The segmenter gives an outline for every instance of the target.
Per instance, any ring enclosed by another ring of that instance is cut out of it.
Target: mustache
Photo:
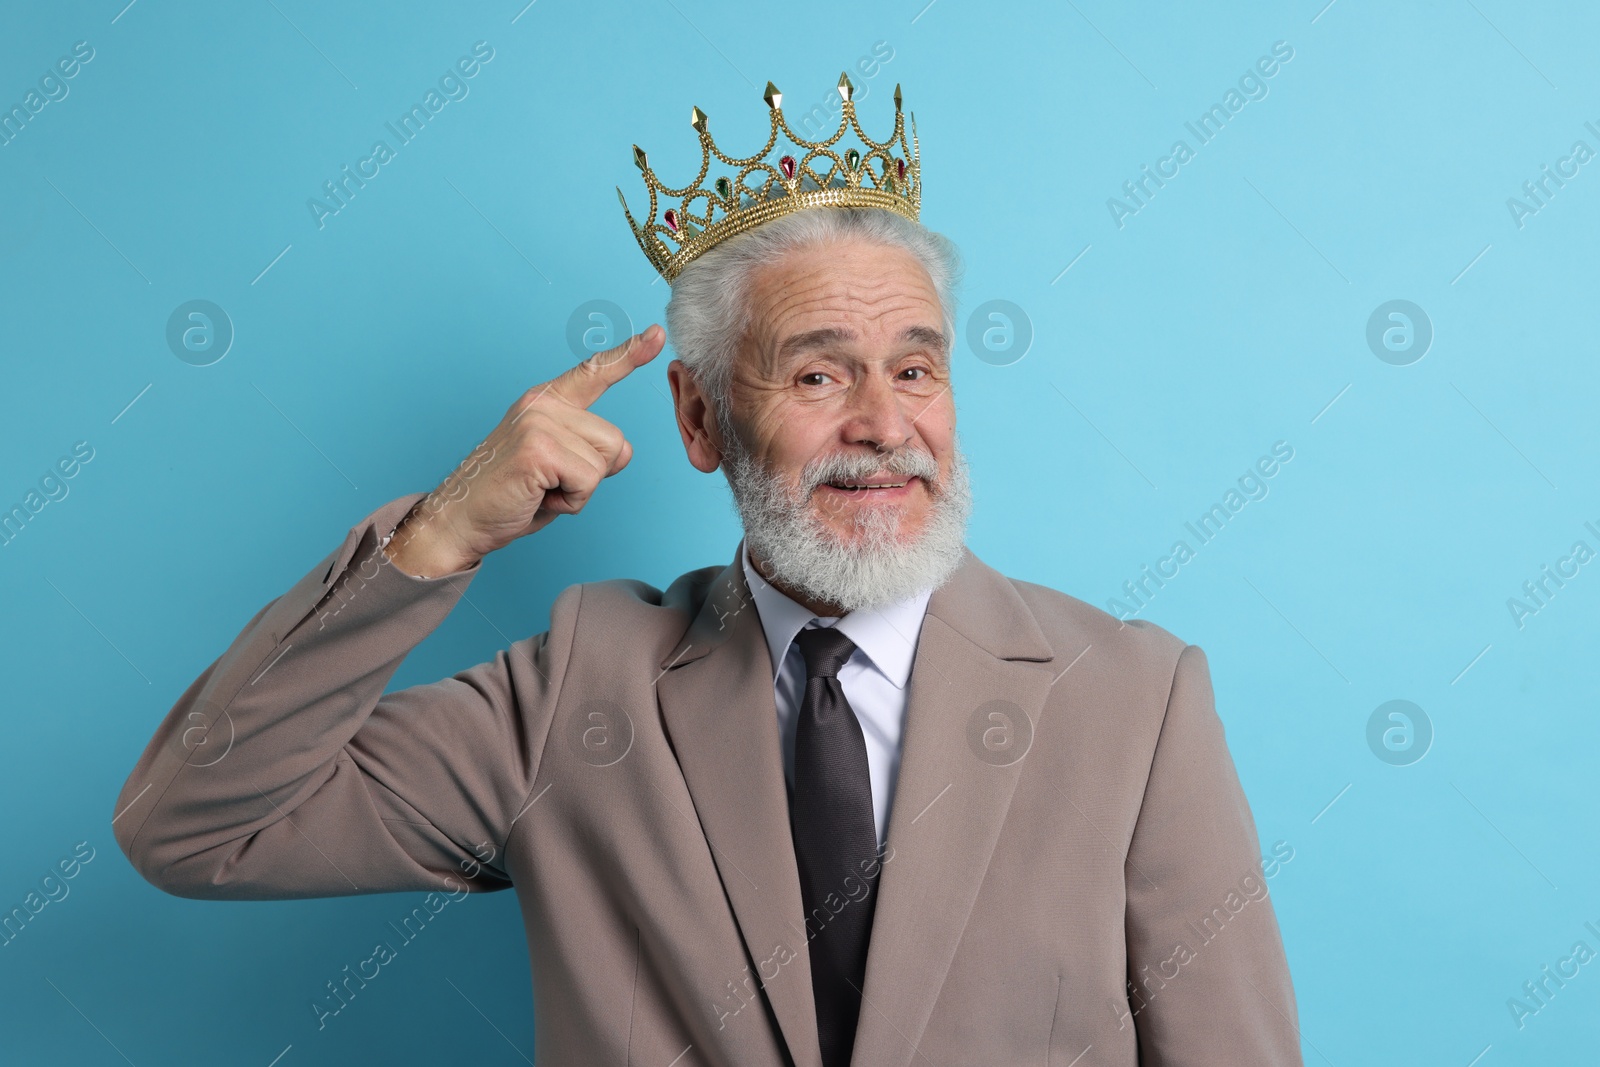
[[[823,483],[863,479],[876,474],[915,476],[932,486],[936,483],[939,475],[938,466],[931,454],[919,448],[903,447],[889,454],[870,455],[855,453],[837,454],[818,458],[807,464],[800,475],[799,490],[807,495]]]

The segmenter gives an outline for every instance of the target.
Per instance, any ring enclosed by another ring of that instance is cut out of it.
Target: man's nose
[[[868,375],[860,378],[850,392],[848,417],[844,428],[847,440],[872,444],[881,451],[893,451],[908,442],[916,432],[912,417],[906,406],[910,399],[899,394],[890,382],[877,375]]]

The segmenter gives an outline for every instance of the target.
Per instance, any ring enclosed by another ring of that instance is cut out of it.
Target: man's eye
[[[824,379],[828,376],[822,372],[810,372],[801,376],[800,380],[802,384],[824,384],[820,381],[814,382],[808,382],[807,379]]]
[[[904,373],[909,373],[915,371],[920,372],[923,377],[926,377],[929,373],[928,368],[918,367],[907,368],[907,369]],[[920,378],[913,380],[921,380]]]

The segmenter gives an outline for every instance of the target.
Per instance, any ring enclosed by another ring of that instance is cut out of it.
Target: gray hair
[[[952,348],[955,340],[955,290],[961,275],[959,250],[948,238],[887,209],[824,207],[795,211],[724,241],[689,264],[673,282],[666,313],[668,335],[677,354],[709,396],[719,423],[727,426],[727,392],[738,347],[750,325],[749,280],[755,269],[772,263],[787,252],[853,239],[901,248],[912,254],[927,272],[940,300],[945,338]]]

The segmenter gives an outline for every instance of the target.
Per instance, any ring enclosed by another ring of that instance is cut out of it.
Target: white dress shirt
[[[789,785],[793,785],[797,712],[805,684],[805,663],[794,636],[814,620],[820,626],[837,626],[857,647],[838,673],[841,687],[862,728],[869,765],[877,838],[880,848],[884,843],[900,758],[908,682],[931,588],[879,610],[851,612],[842,618],[818,617],[771,585],[752,566],[747,549],[741,549],[741,561],[766,637],[775,673],[774,688],[784,768]]]

